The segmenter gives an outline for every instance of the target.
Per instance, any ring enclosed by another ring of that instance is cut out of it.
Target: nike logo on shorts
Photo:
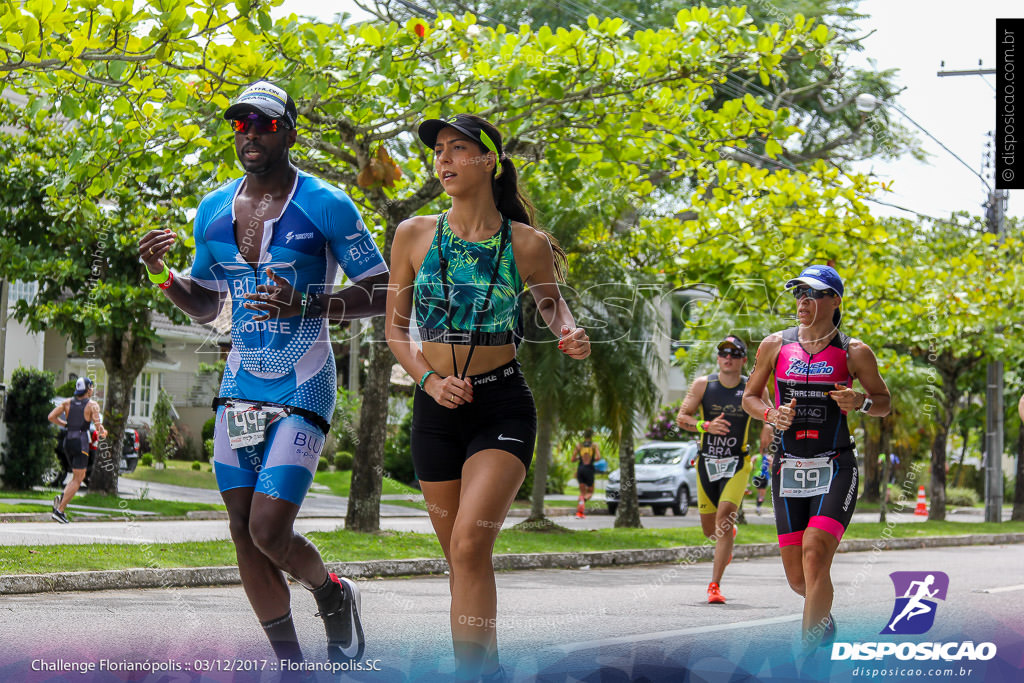
[[[510,437],[504,437],[503,435],[499,434],[497,438],[500,441],[516,441],[520,443],[524,443],[522,440]]]

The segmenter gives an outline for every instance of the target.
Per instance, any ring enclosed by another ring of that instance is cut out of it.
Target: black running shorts
[[[856,505],[858,482],[858,470],[854,449],[843,449],[830,458],[833,472],[830,488],[828,492],[816,496],[804,498],[788,497],[784,498],[779,495],[779,482],[781,458],[777,459],[772,471],[772,484],[773,506],[780,546],[801,545],[804,531],[809,527],[822,529],[840,540],[851,521]]]
[[[576,477],[579,484],[593,487],[595,480],[595,468],[593,464],[582,464],[581,462],[577,469]]]
[[[81,469],[86,469],[88,464],[90,441],[90,435],[88,431],[69,431],[65,437],[64,446],[64,450],[70,464],[72,470]]]
[[[512,453],[528,469],[533,457],[537,425],[536,412],[532,394],[519,369],[519,361],[513,361],[487,373],[468,377],[473,385],[473,401],[453,409],[441,406],[426,392],[417,388],[414,399],[412,433],[412,455],[418,480],[429,482],[458,480],[462,478],[462,467],[471,456],[483,450],[496,449]]]

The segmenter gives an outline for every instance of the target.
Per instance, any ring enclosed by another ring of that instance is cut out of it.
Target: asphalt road
[[[727,605],[708,605],[703,601],[711,565],[656,565],[587,570],[538,570],[500,573],[498,631],[503,661],[516,681],[713,681],[866,680],[852,674],[853,667],[877,662],[830,662],[826,649],[798,666],[794,657],[802,600],[788,588],[777,557],[734,562],[722,583]],[[962,662],[972,672],[959,676],[961,662],[944,664],[958,675],[908,678],[873,676],[875,680],[947,680],[998,683],[1019,674],[1024,650],[1024,546],[989,546],[843,554],[833,566],[838,641],[993,641],[999,652],[992,662]],[[123,678],[26,677],[33,660],[97,664],[103,657],[116,662],[173,662],[184,666],[237,666],[235,660],[266,660],[272,655],[239,587],[6,596],[0,604],[0,680],[127,680]],[[381,670],[354,675],[356,681],[450,680],[451,664],[448,618],[448,583],[445,577],[361,581],[364,625],[368,641],[364,661]],[[937,604],[934,625],[926,635],[878,636],[891,614],[895,598],[890,571],[940,571],[949,574],[949,595]],[[308,659],[322,662],[327,654],[312,598],[293,585],[293,614]],[[270,670],[259,674],[215,673],[203,681],[274,681]],[[137,678],[133,680],[196,680],[184,672],[168,678]],[[934,667],[935,662],[909,662],[910,666]],[[907,665],[890,657],[884,666]],[[1019,669],[1008,675],[1006,659]]]

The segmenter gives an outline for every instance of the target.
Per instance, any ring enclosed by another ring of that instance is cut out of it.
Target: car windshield
[[[636,451],[635,456],[635,460],[636,464],[655,465],[679,464],[685,456],[685,449],[681,446],[646,446]]]

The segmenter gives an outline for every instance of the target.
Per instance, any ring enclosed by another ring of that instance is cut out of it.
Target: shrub
[[[153,425],[151,437],[152,454],[157,462],[163,462],[174,454],[174,446],[171,440],[172,414],[171,397],[161,388],[153,413]]]
[[[56,386],[54,395],[57,397],[65,398],[73,395],[76,384],[76,380],[69,380],[60,385]]]
[[[952,506],[964,506],[971,507],[979,503],[980,498],[975,490],[971,488],[961,487],[952,487],[946,489],[946,504]]]
[[[216,418],[215,416],[208,419],[203,425],[201,433],[203,442],[214,439],[214,434],[216,422]]]
[[[214,445],[214,438],[204,439],[204,460],[208,462],[213,459]]]
[[[354,458],[353,454],[347,451],[340,451],[335,455],[334,464],[336,470],[343,471],[349,471],[352,469]]]
[[[386,475],[402,483],[410,484],[416,481],[416,476],[411,454],[411,436],[412,412],[411,408],[405,415],[393,435],[388,437],[385,443],[384,467]]]
[[[327,458],[321,456],[318,461],[317,467],[317,471],[327,471],[329,464]]]
[[[50,400],[54,397],[53,374],[32,368],[19,367],[12,373],[10,391],[6,401],[7,442],[4,452],[5,471],[3,476],[5,485],[10,488],[29,489],[42,482],[43,473],[54,464],[56,439],[47,417],[53,407]]]
[[[560,462],[556,459],[548,466],[548,475],[544,494],[562,494],[569,479],[575,470],[568,465]],[[525,478],[516,495],[516,500],[530,500],[533,492],[534,470],[535,460],[532,461]]]
[[[202,467],[202,464],[197,460],[198,461],[193,461],[191,465],[191,469],[194,471],[200,471]]]
[[[153,465],[154,459],[152,453],[145,453],[141,456],[139,461],[141,465],[149,467]]]
[[[185,446],[183,450],[183,459],[194,461],[198,461],[206,459],[204,449],[201,448],[196,440],[192,435],[187,435],[185,441]]]
[[[664,441],[681,441],[690,439],[689,434],[680,429],[675,423],[676,416],[682,403],[682,398],[675,402],[661,407],[648,424],[645,438]]]

